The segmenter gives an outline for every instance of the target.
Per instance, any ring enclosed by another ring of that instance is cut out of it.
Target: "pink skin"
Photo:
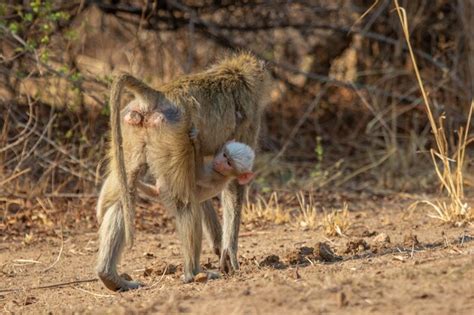
[[[138,110],[131,108],[124,116],[124,122],[129,125],[138,126],[143,125],[143,127],[147,127],[154,128],[159,127],[163,121],[163,114],[156,112],[147,113],[143,113]]]
[[[151,114],[147,115],[147,116],[144,123],[146,127],[159,127],[163,121],[164,118],[162,114],[157,112],[152,112]]]
[[[125,114],[124,119],[125,123],[136,126],[141,124],[143,119],[143,117],[138,111],[132,110]]]
[[[213,169],[224,176],[231,176],[234,170],[230,162],[223,152],[221,152],[214,158],[213,163]],[[242,173],[237,176],[237,180],[240,185],[244,185],[248,183],[254,178],[255,174],[252,172],[246,172]]]

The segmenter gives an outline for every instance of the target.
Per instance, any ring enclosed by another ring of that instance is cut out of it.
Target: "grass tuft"
[[[446,191],[449,198],[447,202],[438,200],[433,201],[423,200],[422,202],[432,207],[436,211],[428,216],[450,223],[461,224],[465,222],[473,220],[472,208],[464,201],[464,187],[463,168],[465,164],[465,155],[466,147],[470,141],[468,137],[472,114],[474,106],[474,101],[471,101],[467,122],[465,127],[460,127],[458,130],[457,146],[453,149],[449,145],[444,127],[445,116],[441,115],[438,119],[438,123],[431,109],[431,105],[422,80],[414,53],[411,44],[407,17],[405,9],[399,6],[398,1],[394,0],[396,9],[408,48],[416,77],[423,98],[426,111],[435,140],[436,148],[431,148],[430,152],[434,168],[442,189]],[[454,153],[450,157],[450,152]]]
[[[324,231],[327,236],[345,236],[346,232],[350,226],[350,222],[347,203],[344,203],[342,209],[334,210],[329,213],[326,213],[324,217],[323,222]]]

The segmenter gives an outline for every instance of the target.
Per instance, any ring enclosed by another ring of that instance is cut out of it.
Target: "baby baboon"
[[[231,180],[236,179],[240,185],[246,185],[254,176],[252,169],[255,156],[254,150],[247,145],[243,143],[232,141],[228,141],[212,159],[208,160],[198,172],[196,180],[197,185],[196,190],[196,197],[199,202],[203,202],[216,196],[223,190]],[[166,183],[162,181],[157,180],[155,185],[146,184],[141,181],[138,182],[138,188],[147,194],[154,197],[159,197],[161,191]]]
[[[162,199],[166,206],[175,213],[177,230],[182,242],[184,258],[184,280],[189,283],[200,270],[199,262],[202,236],[201,216],[214,242],[214,249],[221,254],[220,263],[221,271],[238,270],[237,250],[241,208],[245,189],[234,180],[223,190],[222,201],[224,212],[222,242],[219,222],[210,201],[201,205],[197,197],[197,172],[202,166],[203,157],[212,155],[231,138],[255,148],[263,109],[263,96],[267,75],[262,63],[250,54],[243,53],[223,60],[206,71],[179,78],[154,90],[139,80],[127,74],[120,75],[113,83],[111,94],[111,141],[109,173],[102,187],[99,202],[103,210],[97,215],[104,216],[100,228],[100,239],[97,270],[100,278],[109,289],[116,290],[126,290],[138,287],[139,283],[122,279],[115,268],[124,246],[124,242],[132,244],[135,197],[138,178],[147,168],[153,177],[164,181],[167,190]],[[146,115],[150,113],[154,128],[137,128],[132,124],[120,124],[126,114],[120,112],[120,97],[123,88],[128,88],[134,95],[138,112]],[[195,126],[199,131],[195,141],[198,145],[196,150],[188,134]]]

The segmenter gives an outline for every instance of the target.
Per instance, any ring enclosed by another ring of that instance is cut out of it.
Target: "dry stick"
[[[0,293],[13,292],[25,290],[48,289],[46,288],[56,288],[70,285],[84,283],[96,282],[99,280],[96,278],[92,278],[90,279],[78,280],[58,283],[46,285],[27,288],[18,288],[4,289],[0,289]]]
[[[84,289],[79,287],[76,287],[74,288],[80,291],[84,292],[97,297],[104,298],[113,298],[117,297],[115,295],[105,294],[100,294],[87,290]]]
[[[8,182],[28,172],[32,170],[29,168],[27,168],[15,174],[4,180],[0,182],[0,186],[2,186]]]
[[[61,227],[61,245],[60,250],[57,256],[55,261],[49,266],[46,268],[42,270],[42,272],[46,272],[53,268],[59,261],[61,257],[63,251],[64,245],[63,228],[62,224]]]
[[[33,132],[34,131],[37,124],[37,120],[35,120],[35,126],[31,129],[30,130],[30,125],[32,124],[34,116],[33,113],[33,105],[31,101],[30,101],[28,96],[29,113],[28,116],[28,120],[25,127],[23,129],[16,137],[16,141],[13,142],[8,144],[2,148],[0,148],[0,153],[4,152],[17,145],[21,143],[29,137]]]
[[[82,161],[78,158],[73,155],[59,146],[53,141],[50,139],[46,137],[45,136],[43,140],[49,144],[59,152],[68,158],[73,162],[79,165],[84,168],[87,172],[94,176],[95,176],[95,172],[91,171],[91,167],[87,165]],[[39,131],[34,131],[34,133],[38,136],[42,137],[41,133],[37,132]]]
[[[31,156],[31,155],[36,149],[39,145],[43,139],[47,139],[45,137],[46,134],[53,122],[56,117],[55,113],[50,119],[41,134],[39,134],[39,138],[36,142],[31,148],[28,152],[28,153],[23,156],[14,169],[14,172],[17,171],[26,159]],[[35,130],[32,131],[36,134],[38,132]]]
[[[88,176],[87,177],[82,174],[77,172],[72,169],[65,166],[58,162],[53,161],[43,156],[42,156],[36,152],[34,152],[35,157],[36,156],[53,167],[56,167],[76,177],[90,182],[95,183],[95,179]]]

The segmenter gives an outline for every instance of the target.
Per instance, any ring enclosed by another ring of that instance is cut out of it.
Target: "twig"
[[[34,121],[34,126],[30,130],[30,126],[33,121],[34,116],[33,111],[33,104],[30,100],[28,95],[28,101],[29,109],[28,120],[25,127],[23,129],[16,137],[16,140],[11,143],[8,144],[2,148],[0,148],[0,153],[4,152],[26,140],[33,132],[36,128],[37,122],[37,120]]]
[[[2,186],[8,182],[32,170],[29,168],[27,168],[15,174],[4,180],[0,182],[0,186]]]
[[[84,289],[79,287],[75,287],[75,289],[76,289],[89,294],[97,297],[106,298],[113,298],[117,297],[115,295],[103,294],[94,293],[94,292],[87,290]]]
[[[49,266],[46,268],[42,270],[42,272],[46,272],[53,268],[59,261],[63,251],[64,245],[63,228],[61,224],[61,245],[60,250],[57,256],[55,261]]]
[[[55,288],[67,286],[76,284],[85,283],[96,282],[99,280],[96,278],[90,278],[92,279],[87,279],[79,280],[64,282],[53,284],[46,285],[27,288],[18,288],[4,289],[0,289],[0,293],[11,292],[26,290],[33,290],[42,289]]]
[[[161,282],[165,275],[168,269],[169,264],[167,264],[163,271],[163,272],[159,280],[151,285],[149,288],[150,289],[152,288]]]

